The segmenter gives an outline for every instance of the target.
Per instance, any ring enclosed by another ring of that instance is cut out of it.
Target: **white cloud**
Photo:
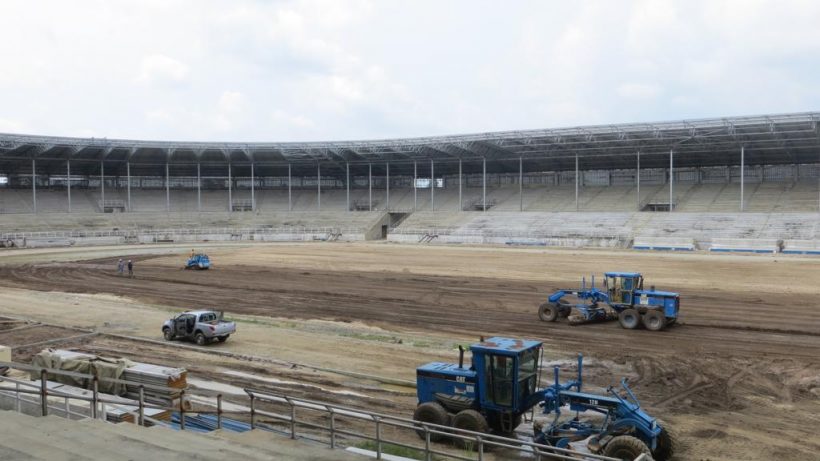
[[[649,100],[657,98],[662,93],[662,88],[657,84],[633,83],[625,83],[617,87],[617,94],[626,99]]]
[[[172,83],[176,84],[184,82],[187,79],[189,72],[188,66],[177,60],[161,54],[154,54],[143,58],[141,62],[139,75],[136,78],[136,82],[146,84],[153,84],[157,83],[162,84]]]

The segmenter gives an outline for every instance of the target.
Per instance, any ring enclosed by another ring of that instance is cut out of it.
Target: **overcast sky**
[[[384,138],[641,121],[820,110],[820,1],[562,1],[270,1],[20,1],[0,0],[0,132],[141,139],[224,141],[303,141]]]

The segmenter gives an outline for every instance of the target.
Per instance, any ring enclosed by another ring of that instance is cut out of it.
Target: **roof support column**
[[[71,213],[71,185],[70,174],[71,176],[70,169],[70,160],[67,160],[67,178],[66,182],[67,186],[67,198],[68,212]]]
[[[102,200],[102,212],[105,213],[105,160],[100,160],[100,190],[101,194],[100,197]]]
[[[197,211],[201,213],[201,164],[198,159],[197,164]]]
[[[575,158],[575,207],[576,211],[579,211],[579,160],[577,152]]]
[[[170,211],[170,188],[169,167],[169,163],[170,162],[166,161],[166,170],[165,174],[166,192],[166,209],[169,213]]]
[[[674,206],[674,150],[670,148],[669,161],[670,159],[669,176],[669,212],[672,213]]]
[[[292,211],[292,188],[291,184],[292,180],[291,169],[291,165],[292,164],[288,163],[288,211]]]
[[[745,208],[744,198],[745,172],[745,146],[741,146],[741,155],[740,178],[740,211],[743,212]]]
[[[232,185],[231,164],[229,160],[227,167],[228,167],[228,206],[228,211],[231,212],[233,211],[232,200]]]
[[[482,159],[482,211],[486,213],[486,157]]]
[[[347,211],[349,212],[351,211],[350,200],[350,180],[349,163],[346,162],[346,197]]]
[[[132,208],[131,205],[131,186],[130,165],[130,161],[126,161],[127,175],[127,208],[129,212],[130,212]]]
[[[321,173],[320,164],[321,163],[317,162],[317,211],[321,211]]]
[[[636,207],[637,211],[641,211],[641,206],[640,183],[640,156],[641,152],[639,150],[637,153],[636,177],[637,192],[636,193]]]
[[[462,189],[463,178],[462,171],[462,160],[463,159],[459,158],[459,211],[463,211]]]
[[[32,181],[32,191],[33,207],[33,211],[36,215],[37,211],[36,190],[36,163],[35,159],[32,159],[32,171],[31,175]]]
[[[523,157],[520,156],[519,159],[519,211],[523,211]]]
[[[417,204],[418,200],[417,193],[417,161],[413,161],[414,169],[413,181],[414,197],[414,204],[413,211],[417,211]]]
[[[372,211],[372,163],[369,163],[368,166],[368,211]]]
[[[390,207],[390,173],[389,162],[387,162],[386,165],[386,204],[385,208],[389,213]]]
[[[434,166],[434,162],[432,158],[431,159],[431,180],[430,184],[431,188],[431,211],[435,211],[435,206],[434,202],[435,196],[434,189],[435,191],[435,183]]]
[[[256,211],[255,192],[255,185],[254,164],[252,160],[251,165],[251,203],[252,211]]]

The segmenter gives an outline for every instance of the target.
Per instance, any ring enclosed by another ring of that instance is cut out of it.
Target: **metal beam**
[[[36,188],[36,162],[34,158],[32,158],[32,170],[31,174],[32,182],[32,189],[33,207],[33,211],[36,215],[37,211]]]
[[[389,212],[390,208],[390,163],[386,161],[386,203],[385,210]]]
[[[432,157],[430,161],[431,165],[431,177],[430,181],[431,193],[431,211],[435,211],[435,206],[434,202],[435,196],[434,190],[435,192],[435,183],[434,166],[434,162]]]
[[[251,199],[252,211],[256,211],[255,194],[255,189],[254,164],[255,163],[251,162]]]
[[[641,206],[640,183],[640,157],[641,151],[640,153],[640,149],[637,153],[636,177],[637,189],[636,197],[637,207],[637,211],[641,211]]]
[[[321,211],[321,169],[320,165],[321,165],[318,161],[317,164],[317,211]]]
[[[418,201],[417,190],[417,162],[415,161],[414,160],[413,165],[414,170],[413,177],[414,201],[414,205],[413,210],[416,211],[417,209]]]
[[[197,163],[197,211],[201,213],[201,165],[199,161]]]
[[[482,173],[483,171],[482,180],[482,211],[486,213],[486,158],[482,158]]]
[[[346,163],[346,197],[347,211],[349,212],[351,211],[350,200],[350,178],[349,163]]]
[[[231,165],[230,160],[227,165],[228,169],[227,168],[228,174],[228,205],[229,205],[228,209],[229,213],[233,211],[232,200],[232,182]]]
[[[741,146],[741,156],[740,177],[741,175],[740,184],[740,211],[743,212],[745,208],[744,200],[745,172],[745,146]]]
[[[575,207],[576,211],[579,211],[579,160],[577,152],[575,158]]]
[[[288,211],[292,211],[292,191],[291,182],[292,178],[291,171],[291,165],[292,164],[288,163]]]
[[[462,171],[462,160],[463,159],[459,158],[458,172],[459,178],[459,210],[457,211],[463,211],[462,189],[463,178]]]
[[[167,160],[166,162],[166,172],[165,176],[166,176],[165,180],[166,186],[166,209],[169,213],[170,211],[170,185],[169,168],[169,164]]]
[[[103,214],[105,211],[105,190],[104,165],[104,161],[101,160],[100,164],[101,168],[100,180],[101,184],[101,190],[102,210]]]
[[[66,179],[67,187],[67,197],[68,213],[71,213],[71,179],[70,160],[71,159],[67,160],[67,181]]]
[[[130,165],[130,161],[126,161],[127,179],[127,207],[129,212],[132,211],[131,198],[131,186]]]
[[[368,210],[372,212],[372,164],[369,163],[368,166]]]
[[[674,205],[673,201],[674,201],[674,150],[670,149],[669,160],[670,158],[669,177],[669,212],[671,213],[673,209]]]
[[[523,157],[519,157],[519,211],[523,211]]]

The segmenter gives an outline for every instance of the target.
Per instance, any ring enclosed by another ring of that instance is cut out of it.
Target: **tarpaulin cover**
[[[100,357],[92,355],[60,350],[47,349],[34,356],[32,360],[32,365],[40,367],[62,370],[96,376],[98,380],[98,388],[100,392],[117,395],[124,395],[126,391],[125,384],[115,383],[106,380],[102,380],[98,378],[121,379],[125,369],[134,365],[131,361],[121,358],[117,359]],[[94,381],[90,378],[84,378],[48,373],[47,380],[57,382],[87,389],[91,389]],[[32,372],[32,379],[40,379],[40,372]]]

